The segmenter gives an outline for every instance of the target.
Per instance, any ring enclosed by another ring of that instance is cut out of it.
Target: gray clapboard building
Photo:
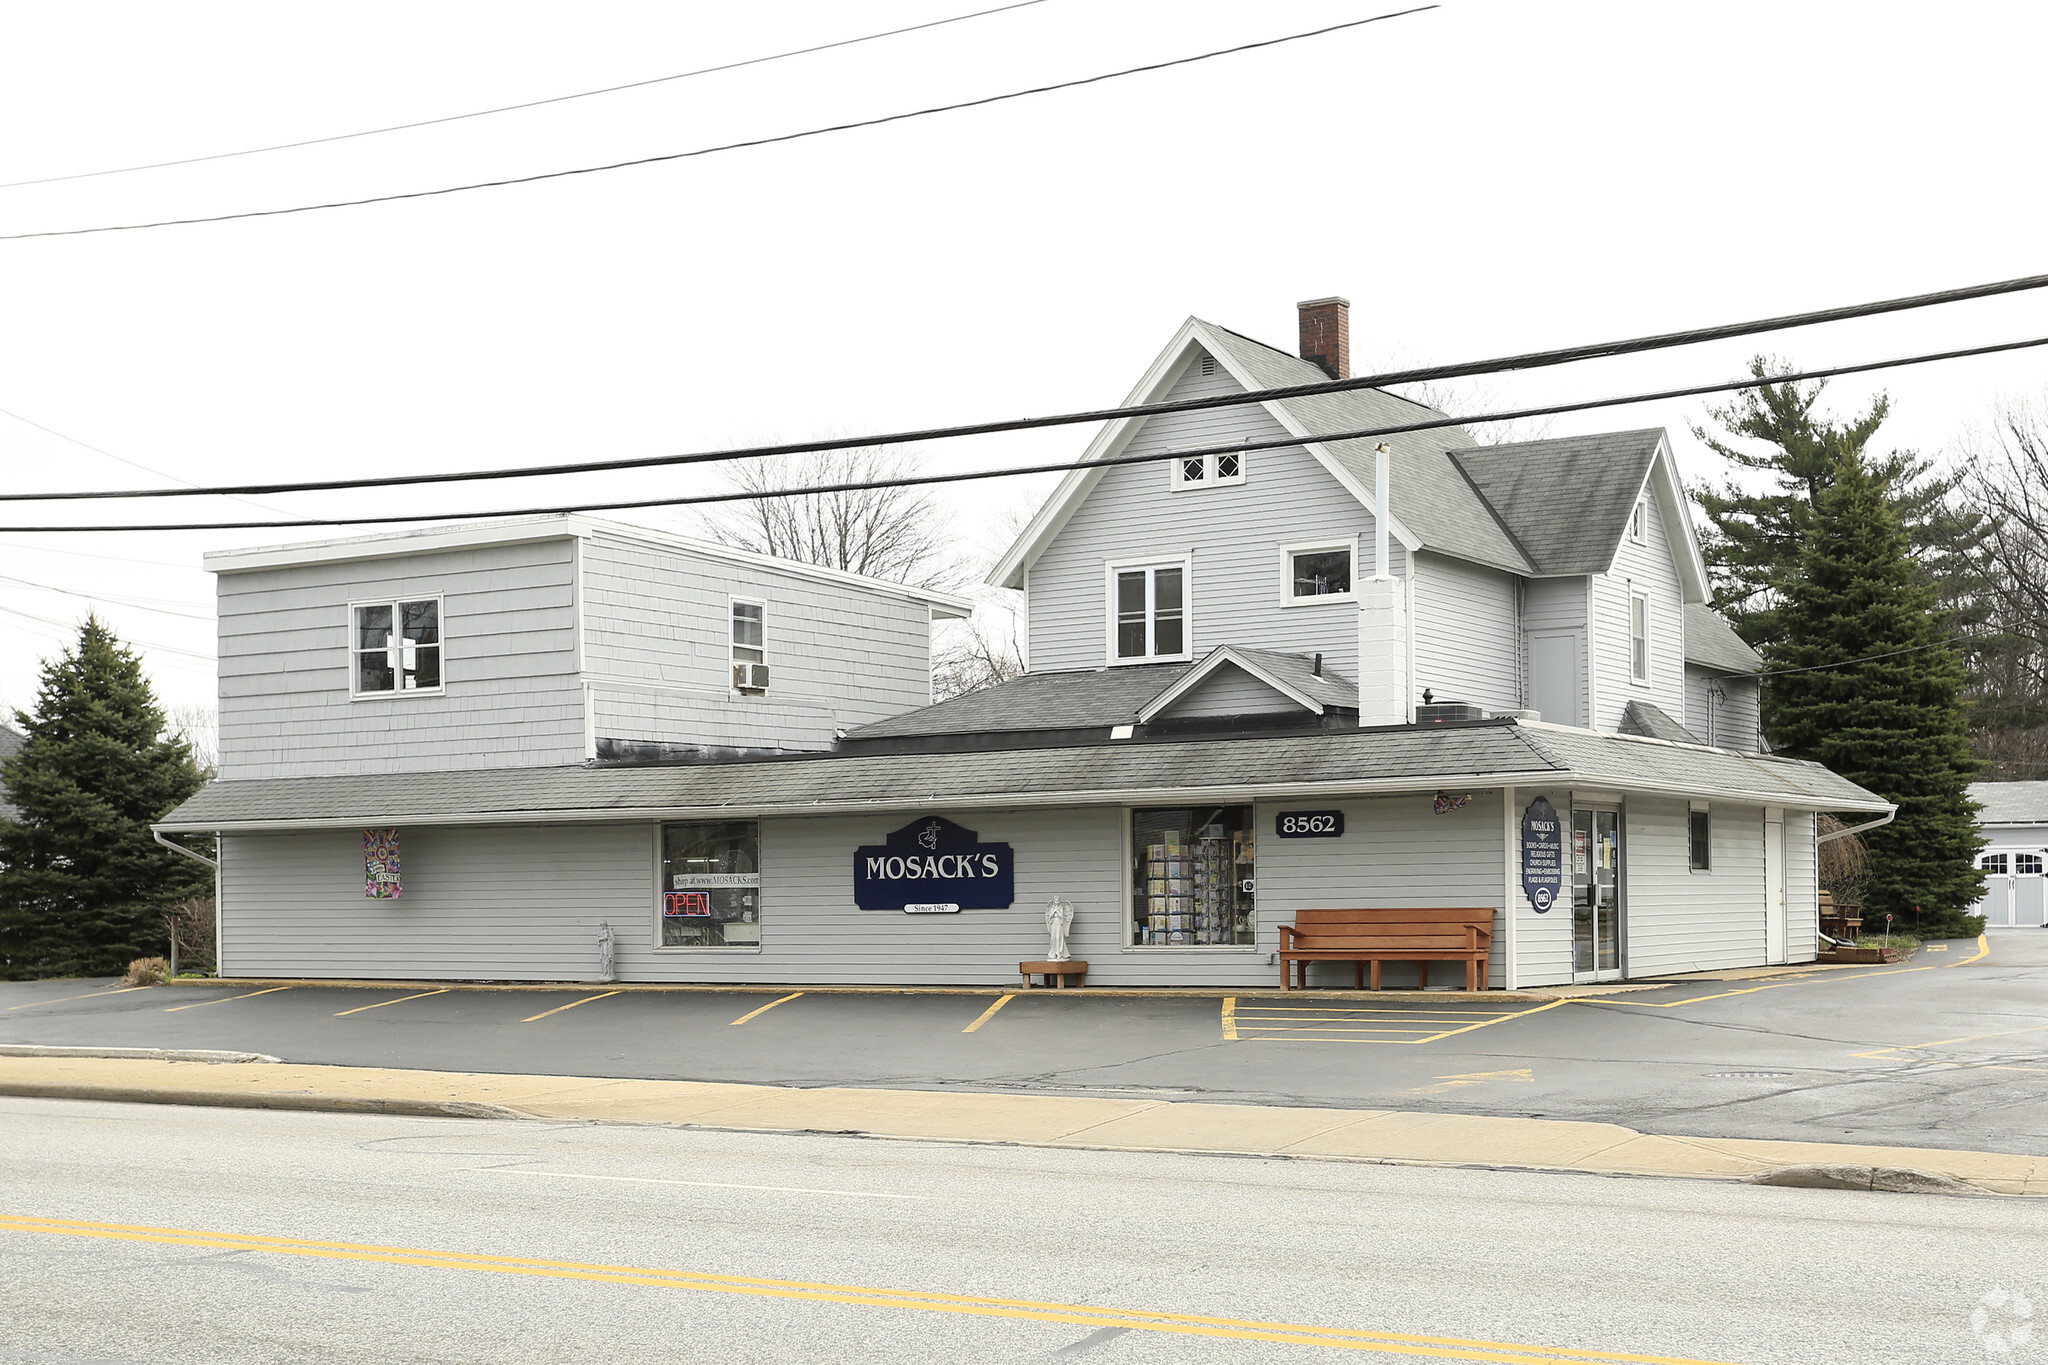
[[[1977,861],[1986,874],[1985,894],[1971,912],[1984,915],[1988,927],[2048,926],[2048,781],[1973,782],[1968,796],[1979,804],[1978,825],[1987,842]]]
[[[606,938],[624,981],[1000,984],[1045,948],[1044,907],[1057,896],[1075,906],[1071,946],[1100,984],[1275,985],[1278,927],[1309,906],[1478,907],[1494,913],[1490,986],[1517,987],[1811,959],[1816,949],[1815,812],[1882,817],[1888,803],[1819,767],[1758,751],[1755,655],[1708,609],[1705,571],[1664,432],[1650,429],[1486,447],[1452,426],[1339,441],[1318,435],[1428,423],[1442,414],[1378,390],[1348,390],[1110,421],[990,575],[1023,595],[1029,668],[1015,681],[933,705],[929,678],[933,624],[968,613],[966,600],[577,516],[530,518],[208,556],[220,598],[221,777],[165,819],[159,832],[217,834],[222,970],[269,976],[589,980]],[[1190,318],[1130,393],[1132,405],[1298,386],[1348,374],[1346,304],[1304,303],[1299,355]],[[1532,902],[1521,869],[1524,813],[1545,802],[1563,828],[1563,888]]]

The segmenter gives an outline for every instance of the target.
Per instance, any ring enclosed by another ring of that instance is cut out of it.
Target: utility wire
[[[1882,660],[1932,649],[1964,644],[1974,640],[1996,638],[1989,636],[1962,636],[1912,647],[1819,665],[1762,671],[1748,676],[1760,679],[1834,669],[1874,661]]]
[[[1021,0],[1011,4],[823,44],[596,89],[387,126],[284,143],[157,162],[1,183],[0,190],[72,181],[182,166],[307,147],[457,122],[663,84],[861,44],[1041,4],[1047,0]]]
[[[261,218],[409,200],[600,173],[777,144],[975,108],[1181,66],[1302,40],[1441,7],[1429,4],[1293,34],[1061,82],[883,116],[678,152],[589,166],[431,189],[280,208],[186,218],[0,235],[0,242],[97,234]]]
[[[183,657],[208,664],[218,663],[214,656],[176,647],[138,640],[124,639],[124,643]],[[66,622],[5,606],[0,606],[1,613],[69,631],[77,628],[77,622]]]
[[[98,447],[8,409],[0,408],[0,414],[92,453],[178,484],[180,488],[154,491],[160,493],[194,493],[198,487],[187,480]],[[235,500],[263,510],[288,514],[285,509],[253,501],[238,496]]]
[[[211,624],[217,620],[214,614],[177,609],[201,605],[174,599],[158,599],[99,593],[87,593],[0,574],[0,582],[94,603],[106,603]]]
[[[1468,362],[1462,362],[1208,397],[856,437],[842,437],[703,452],[472,471],[271,484],[80,492],[0,493],[0,502],[55,501],[306,492],[513,479],[723,462],[782,455],[825,452],[878,445],[898,445],[1240,406],[1434,380],[1470,377],[1616,357],[2048,288],[2048,273],[1834,308]],[[1768,382],[1794,382],[1798,376],[1773,376]],[[1452,425],[1488,419],[1455,419]]]
[[[0,526],[0,533],[165,531],[305,528],[433,522],[702,505],[893,488],[960,483],[1047,473],[1061,473],[1161,462],[1211,454],[1239,453],[1368,439],[1468,425],[1492,423],[1707,395],[2047,346],[2048,336],[1843,366],[1464,417],[1449,417],[1380,427],[1183,448],[1148,453],[943,474],[919,474],[886,479],[832,483],[765,490],[456,513],[415,513],[364,517],[306,518],[288,521],[137,524]]]

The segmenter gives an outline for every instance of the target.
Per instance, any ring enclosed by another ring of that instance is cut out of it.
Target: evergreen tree
[[[1774,748],[1815,761],[1899,805],[1896,821],[1865,835],[1871,855],[1864,916],[1866,925],[1888,912],[1908,923],[1949,926],[1981,895],[1983,875],[1974,865],[1982,842],[1966,787],[1976,767],[1968,748],[1964,664],[1952,640],[1952,623],[1913,561],[1910,544],[1882,475],[1847,453],[1838,460],[1806,524],[1796,572],[1779,580],[1778,640],[1765,650],[1766,670],[1801,670],[1764,677],[1764,720]]]
[[[1978,551],[1989,530],[1984,518],[1953,495],[1961,476],[1937,474],[1931,461],[1908,451],[1874,455],[1866,449],[1889,413],[1889,397],[1879,394],[1864,413],[1840,424],[1814,413],[1825,383],[1779,384],[1744,391],[1708,414],[1727,434],[1726,440],[1695,423],[1693,433],[1735,469],[1770,474],[1775,486],[1766,493],[1751,493],[1731,478],[1718,485],[1702,483],[1689,490],[1712,524],[1701,547],[1715,587],[1715,604],[1748,642],[1760,648],[1780,637],[1776,581],[1796,567],[1805,530],[1841,461],[1854,460],[1880,481],[1906,530],[1921,569],[1944,607],[1968,612],[1978,580]],[[1786,362],[1759,356],[1751,361],[1751,373],[1758,379],[1791,369]],[[1760,443],[1761,452],[1742,447],[1736,440]]]
[[[163,952],[162,906],[212,892],[207,869],[154,843],[148,826],[196,791],[203,781],[186,744],[164,737],[164,719],[136,656],[94,617],[82,625],[77,646],[44,666],[33,715],[17,711],[14,718],[28,738],[0,772],[19,817],[0,821],[0,978],[116,974],[135,958]]]

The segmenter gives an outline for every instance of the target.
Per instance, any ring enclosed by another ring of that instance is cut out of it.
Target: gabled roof
[[[1458,426],[1390,434],[1389,534],[1409,551],[1423,549],[1528,577],[1605,572],[1626,534],[1628,512],[1647,484],[1656,488],[1687,600],[1705,600],[1708,586],[1687,506],[1660,430],[1481,447]],[[1210,354],[1247,392],[1329,382],[1318,365],[1198,318],[1189,318],[1125,400],[1126,406],[1160,402],[1197,352]],[[1436,409],[1369,387],[1263,401],[1259,406],[1293,435],[1381,428],[1446,417]],[[1014,588],[1106,472],[1098,467],[1072,470],[988,576],[988,583]],[[1368,511],[1373,507],[1377,438],[1301,443]],[[1082,457],[1090,465],[1121,452],[1146,419],[1126,418],[1104,424]],[[1585,515],[1589,496],[1597,505],[1594,517]]]
[[[1697,744],[1701,742],[1698,738],[1655,705],[1641,700],[1631,700],[1626,704],[1619,728],[1619,732],[1678,743]]]
[[[1888,802],[1813,763],[1548,726],[1491,721],[1472,724],[1354,729],[1228,739],[1111,742],[966,753],[827,755],[786,760],[621,768],[602,765],[213,781],[154,826],[164,832],[357,829],[376,824],[516,824],[1063,806],[1387,792],[1427,793],[1440,786],[1597,787],[1608,790],[1731,799],[1847,813],[1890,810]]]
[[[1729,673],[1754,674],[1762,669],[1762,657],[1738,635],[1731,624],[1711,607],[1698,603],[1687,603],[1684,610],[1684,651],[1686,663],[1714,669]]]
[[[20,749],[27,738],[6,725],[0,725],[0,764],[4,762]],[[8,801],[4,778],[0,776],[0,819],[14,820],[19,818],[19,810]]]
[[[1092,730],[1145,723],[1164,708],[1159,699],[1184,695],[1189,685],[1229,661],[1318,714],[1328,707],[1357,708],[1356,683],[1327,672],[1317,678],[1311,656],[1224,644],[1195,662],[1121,666],[1101,669],[1026,673],[1003,683],[849,730],[844,738],[851,742],[949,735],[1010,734],[1037,731]]]
[[[1969,798],[1984,807],[1977,818],[1980,825],[2005,824],[2048,824],[2048,781],[1973,782],[1968,788]]]
[[[1149,723],[1221,669],[1234,666],[1314,714],[1322,715],[1329,706],[1356,709],[1359,700],[1356,683],[1327,672],[1317,672],[1315,663],[1309,656],[1229,645],[1220,645],[1144,704],[1137,713],[1138,723]]]

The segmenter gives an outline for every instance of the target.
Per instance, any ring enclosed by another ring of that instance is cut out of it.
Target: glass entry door
[[[1622,974],[1619,953],[1621,907],[1621,840],[1619,810],[1573,808],[1571,850],[1573,893],[1574,981],[1618,980]]]

